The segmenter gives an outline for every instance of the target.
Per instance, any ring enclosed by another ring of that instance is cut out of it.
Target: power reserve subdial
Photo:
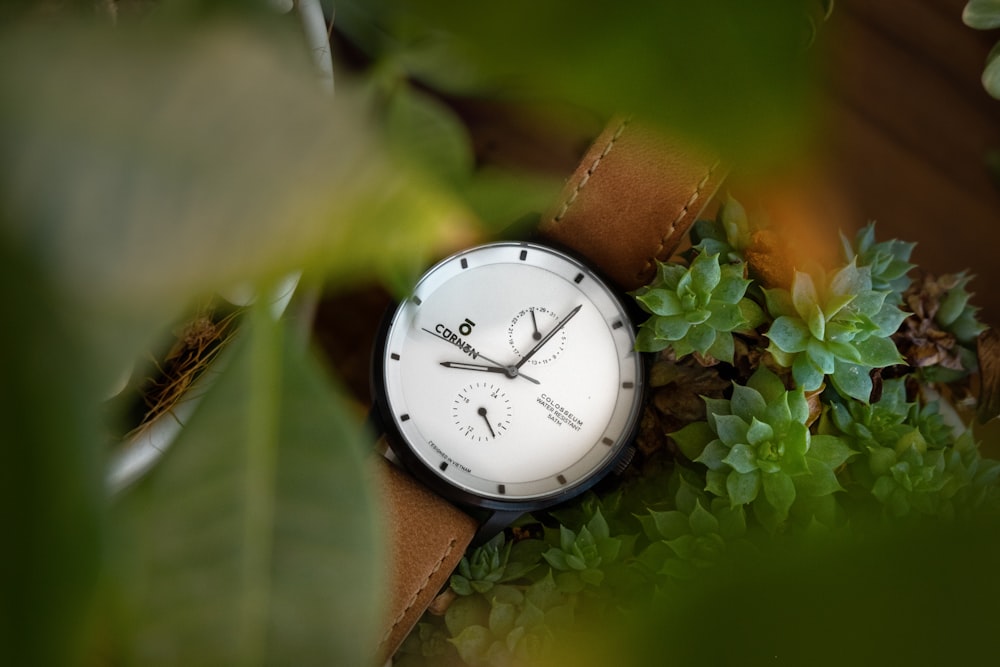
[[[455,425],[465,437],[475,442],[486,442],[500,439],[510,428],[513,411],[509,398],[498,386],[485,381],[471,384],[461,389],[453,401],[452,414]]]

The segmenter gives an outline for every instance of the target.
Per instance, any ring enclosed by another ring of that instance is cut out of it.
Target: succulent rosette
[[[653,571],[674,579],[689,580],[700,570],[718,565],[728,556],[732,557],[752,551],[752,544],[746,539],[747,525],[744,507],[740,505],[733,506],[727,499],[713,496],[703,490],[703,479],[692,471],[677,465],[672,473],[668,486],[668,494],[673,500],[674,508],[664,511],[653,509],[638,517],[651,544],[639,557]]]
[[[751,247],[753,229],[743,206],[732,197],[727,197],[720,206],[718,214],[715,220],[700,219],[691,228],[692,245],[702,253],[719,255],[723,261],[732,263],[744,261],[747,248]]]
[[[949,517],[970,504],[964,500],[977,496],[973,488],[997,476],[996,463],[981,460],[970,431],[964,430],[957,434],[943,419],[935,404],[922,405],[906,400],[904,381],[900,379],[886,381],[880,402],[868,405],[852,401],[834,401],[829,410],[830,421],[855,450],[862,453],[847,465],[851,483],[864,490],[863,497],[874,497],[890,517],[899,518],[914,514]]]
[[[762,319],[762,312],[759,306],[745,295],[750,281],[744,277],[745,270],[742,264],[720,264],[718,254],[697,253],[688,268],[678,264],[659,263],[657,278],[652,284],[636,293],[636,298],[641,307],[652,315],[639,328],[636,345],[638,349],[653,352],[672,348],[678,359],[696,351],[722,361],[732,362],[734,351],[732,332],[755,327]]]
[[[903,293],[911,285],[911,279],[908,274],[916,266],[908,261],[916,244],[905,242],[895,239],[879,242],[875,241],[875,225],[872,221],[856,234],[853,242],[841,232],[841,243],[847,263],[856,260],[858,267],[869,267],[873,290],[890,292],[895,303],[901,302]]]
[[[751,376],[746,386],[734,384],[731,400],[706,398],[708,420],[691,424],[671,435],[686,456],[707,466],[706,488],[711,493],[728,499],[731,505],[751,505],[759,521],[770,530],[776,530],[788,517],[790,509],[799,495],[817,498],[842,490],[834,471],[854,453],[840,437],[829,435],[812,435],[807,425],[810,411],[802,386],[790,392],[775,374],[762,366]]]
[[[791,368],[796,384],[808,392],[819,389],[827,376],[840,394],[868,403],[872,389],[870,371],[904,361],[891,338],[907,315],[886,297],[891,293],[872,289],[871,267],[858,267],[856,258],[834,273],[823,275],[818,281],[809,274],[796,271],[791,290],[779,288],[764,290],[768,310],[774,320],[766,334],[770,341],[768,349],[779,365]]]

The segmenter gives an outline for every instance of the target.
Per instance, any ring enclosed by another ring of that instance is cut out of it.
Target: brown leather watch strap
[[[631,290],[648,283],[655,271],[655,260],[666,260],[675,251],[689,229],[722,183],[726,172],[718,160],[684,142],[669,138],[649,127],[627,119],[614,119],[593,144],[564,189],[559,205],[543,218],[539,230],[542,236],[578,252],[624,289]]]
[[[390,557],[388,617],[377,651],[378,661],[383,662],[391,657],[451,575],[477,530],[477,521],[431,491],[415,479],[382,457],[374,457],[380,494],[386,508],[389,553]]]

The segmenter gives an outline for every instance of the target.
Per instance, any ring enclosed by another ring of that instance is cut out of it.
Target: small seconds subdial
[[[521,310],[514,316],[508,328],[508,341],[511,348],[519,357],[523,357],[554,327],[560,322],[560,315],[540,305]],[[527,362],[531,365],[546,365],[555,360],[564,349],[566,341],[566,330],[561,330],[534,356]]]
[[[476,442],[487,442],[501,438],[510,428],[513,410],[508,396],[496,385],[485,381],[471,384],[460,390],[453,402],[452,412],[453,420],[460,432],[467,438]]]

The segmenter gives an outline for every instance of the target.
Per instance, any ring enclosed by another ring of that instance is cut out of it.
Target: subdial
[[[486,442],[501,438],[510,428],[513,411],[509,398],[500,388],[490,382],[478,382],[467,386],[458,393],[453,402],[452,412],[453,420],[460,432],[466,437],[476,442]]]
[[[519,357],[523,357],[552,329],[559,323],[560,319],[559,315],[541,305],[522,309],[514,316],[508,328],[508,341],[511,348]],[[557,358],[564,348],[566,341],[566,330],[560,330],[542,349],[526,363],[533,365],[547,365]]]

